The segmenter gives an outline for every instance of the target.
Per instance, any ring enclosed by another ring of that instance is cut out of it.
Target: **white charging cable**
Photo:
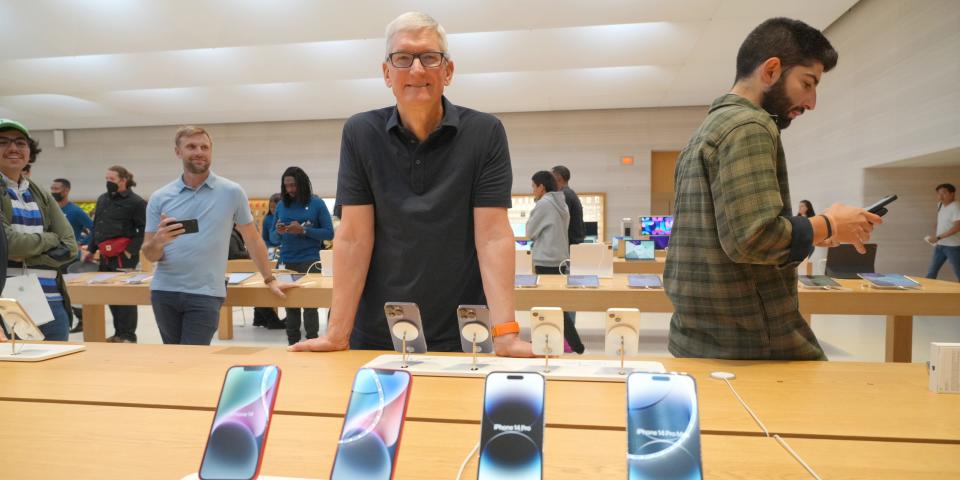
[[[736,378],[735,374],[728,372],[714,372],[710,374],[712,378],[724,381],[738,401],[753,419],[767,437],[771,437],[769,431],[760,419],[743,399],[733,386],[730,380]],[[793,450],[785,440],[777,434],[773,434],[772,437],[816,480],[823,480],[810,465],[805,462],[795,450]]]
[[[467,465],[472,459],[474,455],[478,452],[480,445],[479,441],[472,449],[468,455],[464,460],[460,466],[455,480],[461,480],[463,474]]]

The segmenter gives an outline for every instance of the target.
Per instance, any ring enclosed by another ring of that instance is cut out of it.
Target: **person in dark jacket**
[[[559,165],[554,167],[551,172],[556,180],[557,190],[563,193],[564,199],[569,211],[570,219],[568,230],[568,241],[570,245],[583,243],[585,236],[585,232],[582,203],[574,190],[569,187],[569,181],[571,177],[571,172],[566,166]]]
[[[94,253],[100,252],[99,272],[111,272],[136,268],[139,261],[140,250],[143,242],[147,202],[131,190],[136,185],[133,174],[124,167],[115,165],[108,169],[105,176],[107,192],[98,198],[94,212],[94,224],[84,261],[88,262],[92,261]],[[136,343],[137,307],[130,305],[110,305],[115,330],[115,334],[107,339],[108,343]]]

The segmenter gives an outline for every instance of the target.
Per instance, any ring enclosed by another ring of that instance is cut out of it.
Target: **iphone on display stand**
[[[462,348],[465,353],[493,353],[492,328],[488,307],[484,305],[459,305],[457,311],[458,321]],[[476,351],[473,350],[476,345]]]
[[[279,367],[273,365],[232,366],[227,371],[199,470],[199,478],[205,480],[240,479],[254,479],[259,475],[281,374]]]
[[[544,412],[545,378],[537,372],[490,372],[485,381],[478,474],[477,480],[500,480],[506,478],[518,480],[541,480],[543,475],[543,456],[542,452],[545,420]]]
[[[419,308],[415,303],[403,302],[388,302],[383,306],[395,351],[402,353],[402,361],[401,368],[407,368],[407,355],[411,353],[427,353],[427,345],[423,331]]]
[[[700,444],[699,414],[696,387],[693,377],[685,374],[634,372],[627,377],[627,435],[628,445],[627,458],[628,480],[702,479]]]
[[[372,480],[391,480],[394,475],[412,382],[412,376],[408,371],[369,368],[361,368],[356,374],[346,412],[330,477],[331,480],[367,479]]]

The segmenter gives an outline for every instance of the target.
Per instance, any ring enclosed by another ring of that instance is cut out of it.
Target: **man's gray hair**
[[[439,39],[442,53],[447,53],[448,45],[445,29],[433,18],[425,13],[417,12],[407,12],[399,16],[387,25],[385,34],[386,38],[386,52],[385,56],[389,56],[392,52],[391,50],[394,37],[401,32],[419,31],[427,29],[432,30],[436,33]]]

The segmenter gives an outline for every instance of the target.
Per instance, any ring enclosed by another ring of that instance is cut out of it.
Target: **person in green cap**
[[[7,119],[0,119],[0,207],[4,234],[8,244],[7,274],[11,276],[36,275],[52,312],[52,318],[34,318],[45,338],[54,341],[67,341],[69,334],[69,317],[65,308],[63,294],[65,287],[58,268],[74,260],[77,253],[77,245],[72,228],[51,193],[23,175],[23,169],[41,150],[37,141],[31,138],[28,129],[21,123]]]

